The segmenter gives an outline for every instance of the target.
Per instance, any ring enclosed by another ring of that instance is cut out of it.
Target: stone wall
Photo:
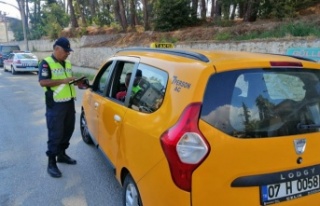
[[[228,50],[247,51],[268,53],[285,54],[288,48],[304,47],[307,48],[320,48],[320,39],[315,39],[293,38],[295,39],[283,40],[270,40],[238,41],[231,41],[219,42],[215,41],[191,42],[184,42],[176,44],[176,48],[182,49],[187,48],[217,50]],[[109,57],[122,48],[104,47],[89,47],[89,45],[98,45],[103,42],[115,37],[112,35],[99,35],[95,36],[84,36],[79,39],[70,39],[72,48],[75,51],[71,53],[69,58],[73,65],[77,66],[93,68],[99,68],[107,59]],[[52,50],[53,41],[47,40],[33,40],[28,42],[29,50],[30,50],[37,55],[39,59],[41,59],[51,54]],[[27,50],[24,41],[20,42],[9,42],[19,44],[22,50]]]

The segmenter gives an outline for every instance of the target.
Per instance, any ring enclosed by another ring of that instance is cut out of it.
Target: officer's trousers
[[[68,148],[70,139],[74,131],[75,125],[75,104],[73,100],[67,102],[55,103],[50,107],[46,106],[46,117],[48,133],[48,139],[47,143],[48,149],[46,153],[48,157],[56,156],[60,153]]]

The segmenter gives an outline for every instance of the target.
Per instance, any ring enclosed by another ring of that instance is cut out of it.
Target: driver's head
[[[136,86],[139,84],[140,80],[142,77],[142,71],[138,69],[136,73],[136,74],[133,85]]]

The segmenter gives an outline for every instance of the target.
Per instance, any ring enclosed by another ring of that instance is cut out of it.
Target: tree
[[[28,42],[27,31],[28,26],[27,22],[27,18],[25,14],[25,5],[27,1],[28,3],[28,0],[17,0],[18,5],[19,7],[21,18],[23,28],[24,40],[26,46],[26,50],[29,50]]]
[[[61,1],[60,3],[53,3],[45,5],[43,9],[43,17],[42,19],[43,23],[45,32],[46,30],[46,35],[48,35],[52,40],[58,38],[63,28],[67,27],[70,21],[70,19],[68,15],[64,10],[64,6]]]
[[[256,21],[258,14],[260,2],[260,0],[248,0],[247,3],[247,9],[244,15],[244,19],[243,20],[247,22],[251,22]]]
[[[130,0],[130,14],[131,26],[134,27],[139,24],[139,23],[136,12],[136,7],[135,0]]]
[[[158,0],[156,5],[155,6],[155,29],[161,31],[170,31],[181,28],[187,26],[193,25],[194,21],[192,20],[191,15],[192,12],[189,6],[189,0],[177,0],[173,2],[170,0]]]
[[[206,0],[201,0],[201,6],[200,13],[201,19],[205,21],[206,20],[206,16],[207,10]]]
[[[32,40],[33,39],[38,39],[42,37],[45,33],[43,26],[42,18],[41,1],[39,0],[28,0],[33,3],[33,9],[30,10],[29,17],[29,29],[28,38]]]
[[[149,30],[150,28],[149,16],[149,12],[148,9],[151,5],[148,4],[148,0],[142,0],[143,10],[143,18],[144,28],[145,30]]]
[[[75,12],[73,4],[73,1],[72,0],[68,0],[68,6],[70,10],[71,27],[71,28],[75,28],[79,27],[76,16],[75,17]]]
[[[118,11],[120,19],[119,18],[120,22],[120,23],[122,27],[123,31],[127,31],[126,30],[128,26],[127,19],[125,12],[125,8],[124,5],[123,0],[116,0],[118,3],[118,9],[119,9]]]

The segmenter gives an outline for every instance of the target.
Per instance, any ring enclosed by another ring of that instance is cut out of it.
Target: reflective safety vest
[[[67,59],[65,62],[65,68],[57,61],[55,61],[52,57],[48,57],[44,59],[49,65],[51,72],[51,79],[53,80],[64,79],[68,77],[72,77],[71,63]],[[53,92],[53,98],[55,102],[65,102],[71,100],[71,99],[76,97],[76,92],[75,88],[73,84],[61,84],[57,86],[50,87]],[[45,91],[47,91],[47,87],[44,87]]]
[[[141,90],[141,88],[138,84],[137,86],[133,86],[132,89],[132,93],[135,94]]]

